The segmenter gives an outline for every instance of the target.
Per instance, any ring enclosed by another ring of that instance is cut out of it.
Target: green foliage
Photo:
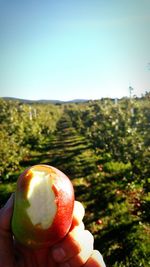
[[[20,142],[18,141],[16,136],[15,134],[11,135],[5,130],[1,131],[0,132],[0,159],[1,157],[0,173],[1,179],[4,180],[9,179],[9,175],[14,172],[19,168],[20,164],[20,162],[25,155],[27,154],[28,150],[28,148],[26,147],[20,146]]]
[[[114,175],[121,176],[122,176],[122,177],[126,175],[127,176],[129,176],[130,172],[131,174],[132,167],[130,162],[128,163],[119,162],[115,162],[111,161],[112,162],[106,162],[103,167],[104,171],[110,173]]]
[[[76,198],[82,202],[86,209],[85,223],[87,228],[92,232],[95,238],[95,247],[101,251],[108,267],[120,267],[139,266],[146,267],[150,265],[149,257],[150,253],[150,242],[149,213],[150,197],[149,193],[150,173],[150,143],[149,126],[150,116],[149,93],[145,97],[130,100],[126,98],[121,99],[117,102],[111,99],[105,99],[80,103],[53,105],[55,104],[28,103],[24,104],[20,102],[0,100],[0,118],[1,122],[0,129],[0,155],[1,159],[0,172],[0,205],[3,205],[9,196],[15,189],[17,177],[22,170],[29,166],[40,163],[53,165],[65,172],[71,178],[74,185]]]

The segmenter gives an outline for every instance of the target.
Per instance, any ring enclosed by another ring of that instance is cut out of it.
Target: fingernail
[[[55,248],[55,250],[54,248],[52,252],[53,258],[56,262],[60,262],[65,258],[66,254],[63,248]]]

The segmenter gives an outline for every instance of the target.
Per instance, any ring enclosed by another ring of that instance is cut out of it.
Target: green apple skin
[[[15,194],[14,209],[12,219],[12,231],[16,240],[23,245],[34,249],[41,248],[49,247],[65,237],[71,227],[73,214],[74,202],[74,192],[72,184],[68,177],[62,172],[56,168],[48,165],[34,165],[23,172],[20,176],[17,182],[17,186]],[[36,177],[36,174],[41,175]],[[36,179],[37,180],[39,184],[37,184]],[[53,196],[49,196],[51,193]]]

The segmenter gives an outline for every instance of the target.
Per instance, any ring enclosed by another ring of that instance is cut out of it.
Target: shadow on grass
[[[116,225],[110,226],[103,231],[99,231],[98,236],[95,240],[95,245],[101,252],[104,256],[106,264],[109,267],[113,266],[116,262],[122,262],[125,258],[129,256],[131,251],[130,252],[130,247],[126,241],[127,235],[132,231],[133,227],[135,224],[135,222],[132,222],[128,223],[121,223],[118,225]]]

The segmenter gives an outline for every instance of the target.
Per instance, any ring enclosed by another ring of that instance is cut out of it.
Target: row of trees
[[[0,139],[0,150],[2,162],[0,168],[0,172],[3,179],[8,178],[8,175],[16,169],[24,158],[29,156],[33,150],[38,148],[48,141],[50,144],[51,136],[56,134],[58,127],[60,118],[66,116],[70,124],[75,130],[86,138],[92,145],[95,152],[99,157],[100,161],[110,160],[119,161],[126,163],[130,162],[134,168],[134,172],[141,178],[148,174],[148,170],[146,167],[149,161],[150,149],[150,141],[149,128],[150,112],[149,101],[146,97],[145,99],[135,100],[123,99],[116,103],[112,100],[106,99],[99,101],[90,101],[86,103],[80,104],[52,105],[54,104],[23,104],[19,102],[0,100],[0,118],[1,122]],[[140,162],[136,161],[140,158]]]
[[[150,108],[149,101],[147,98],[142,101],[140,100],[130,100],[126,99],[120,100],[118,104],[114,104],[114,102],[110,100],[98,101],[90,102],[87,106],[86,104],[81,107],[71,108],[71,106],[66,110],[70,115],[72,122],[73,126],[81,133],[88,138],[93,145],[93,147],[98,155],[101,162],[106,161],[117,161],[127,163],[131,163],[135,175],[136,173],[140,180],[146,176],[150,175],[148,166],[150,157]]]
[[[50,136],[56,128],[56,124],[60,117],[62,112],[62,108],[51,104],[45,105],[36,105],[23,104],[17,101],[6,101],[0,98],[0,119],[1,123],[0,128],[0,159],[1,157],[0,173],[3,180],[8,179],[11,174],[20,167],[20,162],[22,161],[31,154],[33,149],[42,146],[44,139]]]

